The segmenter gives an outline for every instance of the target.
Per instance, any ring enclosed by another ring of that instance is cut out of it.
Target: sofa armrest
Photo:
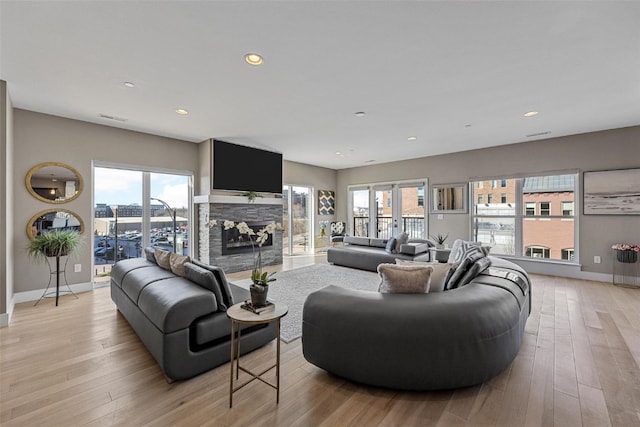
[[[416,255],[427,252],[430,249],[428,243],[410,242],[411,243],[402,244],[400,247],[399,252],[403,254],[412,255]]]

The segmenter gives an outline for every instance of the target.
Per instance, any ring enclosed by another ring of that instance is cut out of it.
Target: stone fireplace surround
[[[227,273],[249,270],[253,269],[256,255],[251,251],[226,255],[222,255],[222,229],[221,224],[226,220],[237,222],[257,223],[266,224],[272,222],[283,223],[282,198],[260,198],[251,203],[247,203],[247,198],[243,196],[213,196],[196,197],[198,205],[199,241],[198,255],[199,260],[220,267]],[[262,247],[262,266],[282,264],[283,235],[282,231],[276,231],[272,237],[272,245]],[[208,228],[208,221],[216,219],[218,226]]]

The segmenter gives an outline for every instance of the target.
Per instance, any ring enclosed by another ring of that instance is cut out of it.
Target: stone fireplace
[[[199,224],[199,245],[198,250],[199,260],[221,267],[227,273],[250,270],[254,267],[255,254],[247,235],[241,235],[237,229],[225,230],[223,224],[224,220],[230,220],[236,222],[245,221],[255,232],[270,222],[282,223],[283,218],[282,203],[282,198],[258,198],[252,203],[247,203],[247,198],[242,196],[212,195],[197,197]],[[282,264],[283,232],[277,230],[261,248],[263,266]],[[216,220],[219,225],[209,228],[208,226],[209,220]]]

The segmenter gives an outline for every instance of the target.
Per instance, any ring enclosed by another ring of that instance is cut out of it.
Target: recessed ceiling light
[[[365,112],[360,111],[360,112],[353,113],[356,115],[354,116],[361,117],[365,116]]]
[[[335,153],[336,155],[340,155],[343,154],[339,151],[336,151]]]
[[[130,82],[126,81],[128,82],[124,82],[124,86],[128,87],[129,88],[134,88],[135,86],[135,84],[131,82]]]
[[[176,113],[180,115],[187,115],[189,114],[188,110],[180,108],[179,108],[175,110]]]
[[[529,111],[524,114],[525,117],[531,117],[535,116],[539,114],[539,112],[535,111]]]
[[[415,136],[410,136],[406,139],[409,141],[413,141],[417,140],[417,137]]]
[[[253,53],[249,53],[244,56],[245,60],[248,64],[256,66],[262,64],[263,62],[263,58],[259,54]]]

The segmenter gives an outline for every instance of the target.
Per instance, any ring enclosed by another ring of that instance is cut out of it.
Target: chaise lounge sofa
[[[329,286],[310,294],[304,303],[302,341],[304,358],[309,362],[331,373],[359,383],[402,390],[432,390],[457,388],[479,384],[502,372],[516,357],[523,339],[526,321],[531,311],[530,283],[526,272],[511,262],[493,257],[487,257],[464,272],[456,276],[461,278],[454,288],[440,292],[412,294],[404,293],[384,293],[347,289]]]
[[[195,261],[185,262],[175,269],[163,267],[157,262],[154,249],[145,248],[145,257],[119,261],[113,267],[111,274],[111,297],[118,310],[126,319],[157,362],[169,382],[188,379],[230,361],[230,321],[226,314],[226,309],[233,304],[249,298],[249,291],[227,282],[224,273],[220,268]],[[241,340],[242,353],[247,353],[266,344],[277,337],[277,324],[271,323],[267,325],[251,325],[242,329]]]
[[[388,248],[388,239],[382,239],[352,236],[344,236],[344,245],[327,248],[327,261],[332,264],[371,271],[376,271],[378,265],[382,263],[393,263],[397,258],[405,260],[420,261],[430,261],[430,257],[429,248],[436,246],[431,240],[425,239],[408,239],[407,243],[402,243],[393,248]]]

